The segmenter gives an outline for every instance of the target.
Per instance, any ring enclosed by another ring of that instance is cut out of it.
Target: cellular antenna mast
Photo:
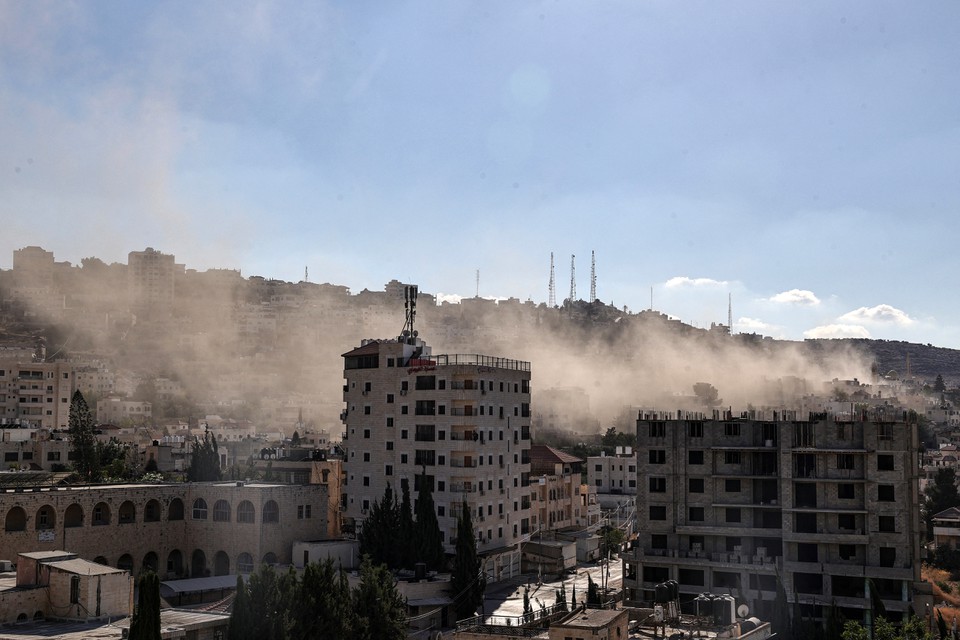
[[[309,282],[308,267],[309,266],[305,266],[304,276],[304,280],[305,282]]]
[[[405,285],[404,289],[405,323],[400,337],[402,342],[406,342],[409,344],[414,344],[414,340],[418,334],[414,327],[415,323],[417,296],[418,298],[418,289],[417,285]]]
[[[480,271],[478,268],[476,271],[476,288],[475,297],[479,298],[479,293],[480,275]]]
[[[590,295],[589,302],[592,303],[596,301],[596,275],[595,252],[591,250],[591,258]]]
[[[732,315],[732,293],[728,293],[728,331],[731,335],[733,334]]]
[[[570,302],[573,303],[576,299],[576,288],[575,265],[575,256],[573,253],[571,256],[570,294],[569,297]]]
[[[555,280],[554,257],[553,251],[550,254],[550,270],[549,275],[548,298],[548,306],[552,308],[556,307],[556,291]]]

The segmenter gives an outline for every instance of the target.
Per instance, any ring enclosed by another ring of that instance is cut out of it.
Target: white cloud
[[[809,306],[820,305],[820,300],[812,291],[796,289],[782,292],[772,296],[769,300],[776,303],[791,304]]]
[[[720,281],[708,278],[691,278],[679,276],[669,279],[665,284],[666,288],[699,287],[724,287],[728,286],[728,282],[724,281]]]
[[[456,294],[452,294],[438,293],[436,296],[437,303],[439,304],[447,302],[448,303],[458,304],[463,300],[464,296]]]
[[[775,326],[758,319],[746,317],[742,317],[734,322],[736,331],[756,332],[765,333],[777,328]]]
[[[831,324],[816,327],[804,332],[804,337],[814,339],[851,338],[871,338],[870,333],[865,327],[853,324]]]
[[[886,304],[881,304],[873,307],[863,307],[847,313],[840,317],[837,321],[857,323],[857,322],[895,324],[901,326],[911,326],[917,322],[903,311]]]

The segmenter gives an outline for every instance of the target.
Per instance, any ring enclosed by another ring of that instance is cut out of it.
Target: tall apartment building
[[[402,479],[407,479],[414,499],[421,473],[432,486],[441,533],[447,552],[453,553],[456,534],[456,520],[465,499],[470,508],[481,555],[487,555],[487,568],[496,580],[519,570],[519,542],[531,532],[530,476],[530,366],[528,362],[481,355],[432,355],[430,347],[416,336],[387,340],[364,340],[361,346],[344,354],[344,432],[346,482],[341,496],[346,520],[359,530],[371,506],[382,497],[388,482],[398,496]]]
[[[22,363],[15,360],[0,360],[0,424],[18,424],[50,429],[64,429],[68,427],[70,402],[76,383],[73,366],[64,362],[42,363]]]
[[[620,446],[616,456],[588,456],[586,466],[588,482],[595,490],[604,505],[619,502],[623,496],[635,496],[637,492],[637,457],[630,447],[626,447],[626,453],[622,453]]]
[[[875,413],[839,418],[822,412],[804,418],[774,413],[772,420],[692,417],[641,413],[637,425],[639,458],[637,509],[641,531],[633,556],[625,558],[624,585],[628,602],[652,602],[655,585],[669,579],[678,580],[684,601],[701,592],[730,593],[759,616],[771,614],[779,580],[790,603],[799,603],[802,616],[825,619],[831,606],[838,606],[845,617],[861,621],[870,604],[870,588],[878,590],[890,619],[898,619],[912,606],[915,612],[926,610],[920,576],[917,425],[902,414]]]
[[[169,309],[174,300],[174,285],[177,272],[184,273],[184,265],[175,265],[175,257],[170,254],[164,254],[148,246],[144,251],[133,251],[128,254],[128,291],[132,308],[138,309]]]

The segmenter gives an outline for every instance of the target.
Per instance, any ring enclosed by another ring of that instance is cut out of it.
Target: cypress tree
[[[403,478],[401,482],[402,498],[399,509],[399,539],[397,543],[399,554],[399,568],[413,568],[416,556],[416,540],[414,534],[414,523],[410,495],[409,479]]]
[[[228,630],[228,640],[252,640],[251,629],[251,605],[249,592],[246,584],[242,576],[238,574],[237,579],[236,595],[231,613]]]
[[[476,540],[472,524],[469,506],[464,498],[457,522],[456,550],[453,565],[451,584],[451,589],[454,599],[454,608],[458,619],[463,619],[475,615],[477,608],[482,604],[485,585],[485,581],[480,571],[481,561],[477,555]]]
[[[101,472],[99,454],[96,437],[94,430],[94,420],[82,393],[78,389],[72,396],[69,413],[68,430],[71,446],[71,453],[74,460],[74,468],[84,481],[91,482],[97,482],[101,480]]]
[[[209,430],[205,430],[203,440],[195,437],[191,454],[190,466],[187,471],[187,480],[191,482],[216,481],[221,479],[219,454],[217,441],[215,436],[211,436]]]
[[[159,578],[155,572],[148,571],[138,579],[138,603],[131,622],[129,638],[133,640],[161,640],[161,634]]]
[[[440,535],[440,531],[432,494],[432,476],[428,479],[425,466],[422,475],[418,476],[418,497],[415,509],[416,515],[415,534],[418,544],[416,561],[426,563],[428,570],[443,571],[446,566],[446,559]]]

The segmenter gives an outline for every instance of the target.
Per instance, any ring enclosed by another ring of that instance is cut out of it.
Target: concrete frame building
[[[654,585],[669,579],[678,580],[681,592],[690,596],[701,592],[730,593],[762,616],[775,600],[779,578],[789,602],[798,603],[804,616],[824,619],[834,603],[848,619],[862,619],[870,604],[870,588],[876,587],[891,619],[899,619],[912,604],[914,611],[924,611],[928,592],[920,580],[917,425],[903,413],[870,412],[842,418],[823,413],[802,417],[784,412],[767,419],[714,416],[641,413],[637,423],[639,456],[637,509],[641,532],[632,555],[624,559],[624,596],[629,603],[652,602]]]
[[[345,382],[343,393],[346,406],[343,412],[346,478],[342,496],[346,522],[361,527],[370,507],[383,496],[388,481],[397,493],[402,479],[408,479],[412,496],[416,496],[417,477],[425,471],[432,488],[445,549],[452,554],[456,535],[456,518],[465,499],[471,509],[480,553],[488,557],[488,568],[494,580],[519,571],[519,543],[531,532],[530,441],[530,366],[529,362],[481,355],[432,355],[430,347],[417,337],[386,340],[366,340],[359,347],[343,354]]]
[[[19,424],[48,429],[64,429],[68,428],[70,400],[77,385],[73,366],[64,362],[43,363],[39,362],[24,363],[17,360],[0,360],[0,424]]]

